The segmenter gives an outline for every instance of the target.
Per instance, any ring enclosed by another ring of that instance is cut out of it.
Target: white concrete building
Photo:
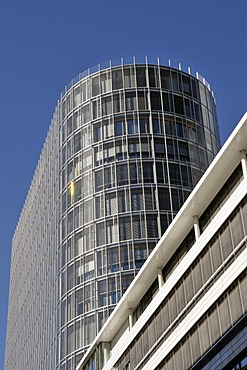
[[[134,370],[141,369],[145,370],[162,369],[168,370],[189,369],[247,369],[247,363],[247,236],[247,163],[246,159],[247,139],[247,112],[241,120],[166,231],[120,301],[110,317],[93,342],[90,348],[78,366],[76,370]]]

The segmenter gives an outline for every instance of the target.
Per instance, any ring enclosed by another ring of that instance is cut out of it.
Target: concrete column
[[[133,308],[129,308],[129,329],[130,331],[133,326]]]
[[[195,240],[197,241],[200,236],[200,229],[199,225],[198,216],[193,216],[194,229],[195,235]]]
[[[240,152],[241,160],[243,175],[246,180],[247,178],[247,163],[246,154],[246,150],[241,150]]]
[[[161,289],[164,284],[162,269],[162,267],[158,267],[157,270],[158,282],[159,290]]]

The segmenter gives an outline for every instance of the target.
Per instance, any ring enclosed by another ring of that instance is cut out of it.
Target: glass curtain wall
[[[44,203],[43,195],[39,192],[39,198],[34,200],[35,208],[42,210],[41,214],[36,214],[24,225],[22,221],[31,210],[27,205],[18,227],[28,231],[34,223],[36,229],[41,230],[42,238],[23,240],[23,249],[32,248],[33,254],[48,267],[45,271],[41,269],[42,262],[27,260],[28,272],[12,272],[12,285],[20,278],[23,284],[31,281],[40,301],[39,306],[32,295],[34,310],[22,311],[22,324],[29,315],[33,334],[29,336],[30,346],[23,350],[26,354],[15,354],[14,358],[19,365],[18,369],[31,368],[50,368],[58,370],[73,370],[79,361],[162,235],[220,148],[219,133],[214,99],[208,87],[196,78],[180,70],[165,66],[144,64],[123,64],[94,72],[80,78],[62,96],[56,109],[56,122],[51,125],[50,136],[59,138],[51,158],[46,148],[41,155],[42,168],[37,169],[34,179],[40,177],[48,203]],[[25,290],[23,298],[18,299],[19,311],[31,293]],[[42,315],[42,327],[36,336],[35,319]],[[44,217],[50,220],[50,215],[54,215],[54,221],[46,228],[42,228]],[[44,303],[51,294],[52,300],[48,311],[43,310]],[[13,348],[22,348],[21,339],[12,339]],[[10,360],[6,360],[5,370],[18,368]],[[12,332],[20,336],[24,328],[15,327]],[[34,198],[36,193],[31,189],[28,198]],[[38,344],[42,341],[44,348],[42,354]],[[46,251],[44,245],[54,246]],[[59,177],[53,173],[56,166]],[[49,337],[49,349],[45,346]],[[20,236],[16,233],[16,242]],[[50,210],[45,208],[50,203]],[[41,189],[38,184],[36,192]],[[49,263],[53,266],[50,272]]]
[[[123,65],[104,70],[88,76],[77,83],[61,98],[62,194],[63,201],[61,225],[62,229],[61,304],[68,313],[63,315],[61,329],[65,334],[61,346],[64,355],[60,359],[63,363],[62,369],[68,369],[68,357],[72,353],[87,348],[119,300],[161,236],[176,214],[218,151],[220,146],[214,99],[206,86],[198,80],[183,72],[170,68],[154,65]],[[74,302],[73,311],[69,306]]]

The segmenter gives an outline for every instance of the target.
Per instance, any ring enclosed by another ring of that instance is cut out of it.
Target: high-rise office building
[[[219,150],[220,145],[214,98],[206,81],[177,69],[156,64],[138,64],[133,61],[91,69],[83,73],[66,88],[58,102],[46,141],[13,239],[5,370],[44,369],[69,370],[74,369],[157,243]]]

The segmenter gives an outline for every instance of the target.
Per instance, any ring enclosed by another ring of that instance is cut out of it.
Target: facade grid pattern
[[[54,117],[13,241],[9,312],[5,370],[32,368],[44,369],[71,370],[76,366],[168,226],[220,148],[219,134],[214,99],[208,87],[192,76],[182,71],[158,65],[131,64],[112,67],[87,75],[68,88],[58,103]]]
[[[134,308],[135,327],[129,326],[129,335],[119,327],[109,341],[109,348],[108,357],[101,357],[101,347],[106,345],[106,336],[102,332],[85,359],[80,365],[80,369],[92,369],[97,363],[97,368],[109,369],[113,367],[119,370],[127,369],[155,368],[163,356],[162,364],[157,368],[192,368],[200,368],[206,364],[205,368],[216,368],[217,364],[225,364],[233,359],[232,364],[242,361],[242,345],[246,331],[246,314],[247,310],[246,291],[246,250],[247,216],[246,179],[244,175],[244,167],[238,165],[206,207],[201,214],[203,228],[201,238],[196,242],[192,235],[195,230],[191,230],[177,248],[171,259],[167,261],[163,268],[164,280],[164,290],[157,282],[157,276],[154,282],[150,281],[150,286],[139,303]],[[189,326],[191,321],[195,324],[186,330],[186,322]],[[179,339],[174,347],[169,344],[175,342],[178,335]],[[131,299],[130,290],[127,298]],[[192,315],[198,316],[197,321]],[[153,306],[150,312],[149,307]]]

